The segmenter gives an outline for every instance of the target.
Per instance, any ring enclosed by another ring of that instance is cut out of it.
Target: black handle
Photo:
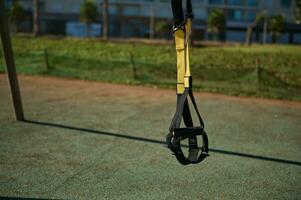
[[[202,135],[204,134],[204,130],[203,127],[188,127],[184,128],[176,128],[174,129],[174,133],[173,133],[175,138],[177,138],[181,137],[185,138],[193,136]]]

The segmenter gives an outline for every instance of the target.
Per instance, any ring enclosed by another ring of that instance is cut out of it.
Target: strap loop
[[[191,0],[186,0],[186,5],[187,13],[184,21],[182,6],[182,0],[171,0],[175,24],[174,22],[173,31],[175,37],[175,41],[177,56],[177,104],[176,111],[169,128],[169,132],[166,137],[166,142],[168,147],[173,153],[178,161],[183,165],[199,163],[208,156],[208,138],[206,133],[204,130],[204,123],[198,110],[195,99],[192,92],[192,82],[189,59],[189,38],[191,30],[192,20],[193,17],[192,10]],[[199,120],[199,126],[195,127],[194,126],[189,107],[188,98],[189,96]],[[181,141],[187,139],[188,139],[188,155],[186,158],[181,148]],[[198,145],[197,136],[201,136],[202,140],[202,145],[199,149]],[[182,117],[186,128],[180,128]]]
[[[185,89],[183,95],[178,95],[177,102],[177,109],[175,114],[173,118],[169,129],[170,131],[166,137],[166,141],[168,148],[172,151],[176,158],[180,163],[184,165],[191,164],[195,164],[200,162],[205,159],[208,155],[208,138],[206,133],[204,130],[204,124],[202,119],[197,108],[191,89]],[[192,101],[197,114],[199,119],[200,125],[194,128],[191,115],[188,104],[188,95]],[[185,156],[181,148],[181,141],[187,139],[188,137],[189,148],[188,157]],[[202,145],[199,149],[197,141],[197,136],[202,136]],[[186,128],[180,128],[181,121],[182,117],[183,117]]]

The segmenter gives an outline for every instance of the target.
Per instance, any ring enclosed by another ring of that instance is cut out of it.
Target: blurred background
[[[172,15],[170,5],[170,0],[97,0],[85,2],[84,0],[5,0],[5,5],[11,12],[11,20],[16,23],[18,32],[28,32],[37,31],[41,34],[51,34],[83,37],[88,35],[94,37],[101,37],[105,32],[109,37],[118,38],[162,38],[171,39],[170,28],[172,21]],[[274,42],[295,44],[301,42],[301,35],[300,16],[300,1],[296,0],[193,0],[195,17],[193,29],[193,38],[196,40],[218,40],[230,42],[238,42],[242,43],[250,40],[260,43],[269,43]],[[87,24],[91,26],[88,34],[87,32]],[[86,12],[91,12],[87,16],[83,16]],[[251,29],[254,34],[250,34]]]
[[[0,199],[189,199],[301,199],[301,23],[301,0],[192,0],[195,16],[189,52],[194,93],[206,126],[210,144],[210,157],[202,164],[183,169],[163,144],[176,104],[176,53],[172,32],[172,15],[169,0],[0,0],[2,11],[4,1],[9,21],[13,54],[6,48],[6,58],[14,58],[21,94],[16,96],[18,88],[14,77],[8,82],[4,59],[4,51],[0,50]],[[15,121],[11,106],[14,105],[20,119],[22,109],[20,96],[22,97],[26,122],[22,123]],[[2,34],[0,48],[11,42]],[[8,27],[6,23],[0,24],[1,33],[7,33],[3,27]],[[13,73],[13,59],[8,64]],[[15,93],[11,93],[7,83],[10,83]],[[11,94],[15,94],[15,101],[11,101]],[[191,109],[194,120],[198,116]],[[5,15],[1,12],[0,18]]]
[[[18,74],[35,75],[42,75],[138,85],[148,85],[156,87],[175,88],[176,72],[176,57],[171,29],[172,25],[172,16],[170,0],[30,0],[4,0],[9,20]],[[192,0],[195,15],[191,39],[191,61],[195,90],[207,91],[232,95],[255,96],[282,99],[301,100],[301,18],[301,0]],[[4,65],[0,63],[0,72],[5,72]]]

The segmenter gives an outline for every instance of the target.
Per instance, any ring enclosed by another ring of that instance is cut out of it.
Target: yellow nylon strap
[[[177,56],[177,93],[179,94],[183,94],[185,87],[184,89],[184,84],[185,66],[185,40],[185,35],[183,30],[179,29],[177,30],[176,30],[174,34],[175,36],[175,40]]]
[[[189,82],[189,80],[191,76],[190,66],[189,57],[189,39],[191,28],[191,20],[189,19],[187,19],[186,26],[185,25],[186,31],[186,39],[185,37],[186,41],[186,65],[185,70],[186,68],[184,79],[184,86],[185,88],[189,88],[190,87]]]
[[[189,79],[191,76],[189,58],[189,46],[188,46],[191,27],[191,20],[189,19],[188,18],[185,27],[185,28],[186,36],[184,32],[184,31],[180,29],[176,30],[174,34],[175,36],[175,40],[177,56],[177,94],[183,94],[183,93],[185,89],[190,87],[189,83]]]

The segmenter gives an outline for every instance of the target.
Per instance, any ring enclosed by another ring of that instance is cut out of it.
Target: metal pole
[[[153,4],[150,9],[150,23],[149,27],[150,31],[150,36],[149,34],[150,39],[153,39],[154,38],[155,30],[154,31],[155,27],[155,8]]]
[[[38,36],[40,33],[40,15],[39,2],[40,4],[39,0],[34,0],[34,4],[33,17],[33,28],[34,36]]]
[[[24,116],[21,97],[18,82],[13,53],[10,36],[8,23],[6,13],[5,14],[4,1],[0,0],[0,31],[3,51],[5,64],[8,76],[8,77],[11,93],[15,114],[16,120],[20,121],[24,121]]]
[[[109,16],[108,17],[109,13],[109,1],[107,0],[103,0],[103,6],[102,4],[103,13],[102,20],[103,24],[102,22],[103,35],[102,35],[104,40],[107,40],[108,38],[108,22],[109,18],[108,20]]]
[[[263,44],[266,44],[267,40],[267,27],[268,29],[267,15],[264,20],[263,35]]]

